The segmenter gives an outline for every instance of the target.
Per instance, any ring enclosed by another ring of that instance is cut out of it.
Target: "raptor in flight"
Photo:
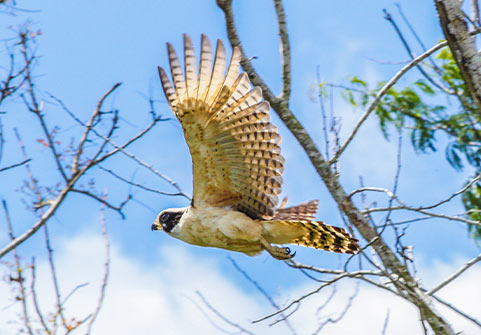
[[[269,120],[269,103],[263,100],[260,86],[252,88],[247,73],[240,73],[241,53],[237,47],[233,48],[232,57],[226,71],[226,53],[223,43],[218,39],[213,66],[212,62],[213,54],[211,44],[206,36],[202,34],[199,72],[197,68],[193,44],[189,36],[184,35],[184,74],[176,52],[169,42],[167,46],[173,85],[163,67],[158,68],[164,92],[172,110],[180,122],[192,157],[193,167],[193,200],[187,208],[167,209],[161,212],[152,226],[152,230],[162,230],[174,237],[194,245],[214,247],[237,251],[253,256],[265,250],[277,259],[288,259],[294,256],[288,248],[274,245],[294,244],[341,253],[355,254],[359,249],[358,241],[346,233],[344,229],[327,225],[313,219],[317,209],[317,201],[286,208],[276,208],[281,190],[284,161],[279,144],[281,140],[276,128]]]

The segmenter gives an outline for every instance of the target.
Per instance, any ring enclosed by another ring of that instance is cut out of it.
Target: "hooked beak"
[[[153,223],[151,227],[151,231],[158,230],[163,230],[162,227],[162,226],[157,223]]]

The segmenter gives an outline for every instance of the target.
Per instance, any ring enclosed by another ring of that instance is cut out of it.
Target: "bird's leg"
[[[282,247],[279,247],[273,246],[266,241],[265,238],[262,237],[260,241],[263,248],[273,257],[279,260],[287,260],[292,258],[295,256],[295,252],[291,253],[291,252],[290,248],[286,247],[280,248]]]

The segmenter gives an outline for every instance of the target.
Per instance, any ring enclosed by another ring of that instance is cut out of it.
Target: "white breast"
[[[180,221],[169,234],[190,244],[215,247],[239,251],[259,250],[259,240],[261,236],[262,230],[261,226],[256,222],[243,213],[229,209],[216,207],[200,208],[190,207],[183,215]]]

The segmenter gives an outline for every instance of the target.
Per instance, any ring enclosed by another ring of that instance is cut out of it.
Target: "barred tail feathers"
[[[270,220],[266,221],[261,221],[264,231],[266,240],[270,243],[277,244],[297,244],[302,246],[340,253],[354,254],[358,252],[360,248],[357,239],[354,238],[342,228],[326,225],[322,221],[299,220]]]

